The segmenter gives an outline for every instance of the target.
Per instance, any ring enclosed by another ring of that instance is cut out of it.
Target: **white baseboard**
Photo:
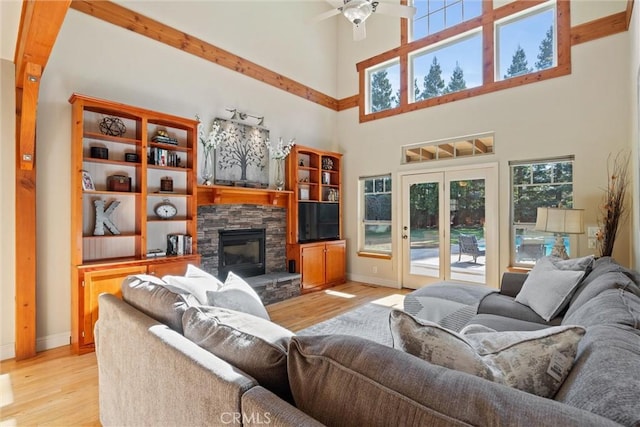
[[[397,281],[392,280],[382,279],[378,277],[374,277],[359,275],[348,274],[346,279],[353,281],[360,282],[382,286],[398,289],[400,288]]]
[[[39,352],[63,346],[70,344],[70,332],[66,332],[62,333],[56,334],[36,339],[36,351]],[[15,343],[11,343],[0,346],[0,360],[10,359],[15,357]]]

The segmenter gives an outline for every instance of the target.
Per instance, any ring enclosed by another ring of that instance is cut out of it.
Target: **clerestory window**
[[[357,64],[364,93],[360,94],[360,121],[366,121],[415,110],[563,75],[570,73],[570,37],[569,2],[552,0],[541,2],[524,1],[490,2],[478,0],[412,0],[417,12],[412,22],[402,24],[401,46]]]

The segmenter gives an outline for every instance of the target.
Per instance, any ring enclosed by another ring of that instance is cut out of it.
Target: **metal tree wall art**
[[[600,257],[612,255],[617,232],[620,224],[624,221],[627,213],[627,208],[625,205],[625,198],[629,182],[628,169],[630,153],[621,150],[615,157],[612,162],[610,155],[607,162],[608,184],[603,197],[603,202],[600,208],[600,216],[598,219],[599,230],[596,236],[597,240],[597,249]]]
[[[249,184],[253,183],[268,184],[268,154],[265,142],[269,136],[269,131],[261,127],[251,126],[227,120],[217,119],[224,132],[224,136],[216,150],[216,182],[241,183]]]

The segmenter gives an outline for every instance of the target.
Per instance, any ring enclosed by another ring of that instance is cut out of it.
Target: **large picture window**
[[[554,234],[534,230],[538,207],[558,207],[573,208],[573,157],[525,162],[511,162],[511,196],[512,218],[511,265],[530,267],[540,258],[550,254],[555,241]],[[568,255],[572,253],[570,239],[565,237],[565,245]]]
[[[554,5],[548,5],[540,9],[535,9],[525,14],[507,18],[496,24],[497,52],[496,80],[507,79],[550,68],[556,65],[557,61],[555,13]]]
[[[482,38],[480,32],[476,31],[445,44],[423,50],[410,55],[410,69],[413,74],[413,84],[414,90],[410,91],[411,103],[474,87],[480,86],[483,80],[482,69]]]
[[[410,22],[402,21],[400,46],[357,64],[362,91],[359,95],[360,121],[363,122],[471,97],[565,75],[571,73],[571,32],[569,17],[570,2],[553,0],[543,2],[525,1],[496,2],[475,0],[408,0],[418,10]]]
[[[398,61],[393,61],[377,67],[369,71],[368,81],[369,81],[368,100],[369,110],[373,112],[382,111],[399,106],[399,88],[400,84],[399,69],[399,65]]]
[[[361,197],[360,202],[361,222],[361,226],[359,230],[359,251],[370,253],[391,254],[392,202],[392,180],[390,175],[377,176],[360,178],[360,189]]]

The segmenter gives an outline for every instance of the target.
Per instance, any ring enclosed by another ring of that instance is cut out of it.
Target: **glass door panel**
[[[410,213],[408,234],[410,251],[410,274],[436,277],[440,276],[440,248],[439,203],[439,182],[425,182],[411,185],[410,190]]]
[[[443,188],[442,173],[424,174],[407,176],[403,178],[403,210],[404,214],[402,235],[403,239],[403,285],[410,287],[420,287],[426,283],[435,282],[441,279],[443,265],[442,260],[443,216],[441,215],[443,203]]]
[[[486,216],[485,189],[485,178],[480,179],[454,179],[448,180],[450,230],[449,241],[451,253],[449,259],[450,279],[482,283],[486,282],[486,257],[485,220]]]

